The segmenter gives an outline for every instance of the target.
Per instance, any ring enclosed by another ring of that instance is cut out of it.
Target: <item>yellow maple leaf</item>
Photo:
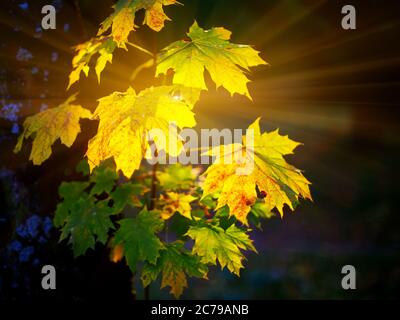
[[[165,203],[161,212],[161,216],[165,221],[173,216],[176,211],[188,219],[191,219],[191,207],[190,203],[196,199],[196,198],[188,194],[184,194],[173,192],[167,192],[166,195],[161,195],[161,201]]]
[[[113,52],[116,47],[127,49],[126,45],[127,43],[148,54],[153,55],[148,51],[138,46],[128,42],[128,38],[131,31],[135,31],[135,15],[138,10],[145,9],[145,17],[143,23],[146,24],[155,31],[159,31],[163,28],[165,20],[170,20],[165,14],[162,7],[174,4],[180,4],[175,0],[120,0],[114,7],[114,12],[102,22],[96,36],[85,42],[74,47],[75,53],[72,63],[73,69],[69,76],[68,90],[73,84],[79,80],[82,71],[87,77],[90,69],[89,63],[94,56],[97,56],[95,69],[99,83],[100,81],[100,76],[105,67],[107,62],[112,62]],[[111,29],[110,33],[106,33]]]
[[[26,119],[23,125],[24,129],[13,152],[20,152],[24,139],[28,139],[29,137],[33,137],[32,152],[31,150],[30,159],[35,165],[39,165],[49,158],[52,152],[51,147],[57,139],[60,139],[63,144],[69,147],[73,144],[80,130],[79,122],[81,118],[91,118],[92,114],[89,110],[85,109],[79,105],[70,104],[76,99],[76,94],[67,99],[67,100],[57,107],[43,111]]]
[[[264,60],[259,57],[259,52],[248,45],[234,44],[229,41],[231,32],[221,27],[213,28],[209,30],[204,30],[198,26],[196,21],[191,27],[188,33],[188,39],[177,41],[162,50],[159,56],[156,74],[166,74],[171,67],[174,71],[173,83],[206,90],[207,89],[204,78],[204,69],[207,69],[217,88],[222,86],[228,90],[232,95],[236,93],[244,95],[251,99],[247,86],[249,80],[243,71],[249,71],[250,67],[266,64]]]
[[[97,35],[103,35],[107,30],[112,29],[111,34],[115,41],[120,42],[123,47],[125,41],[126,42],[130,32],[135,30],[135,26],[134,22],[136,13],[141,9],[145,9],[145,15],[143,23],[148,25],[152,29],[159,32],[164,26],[165,20],[170,20],[163,10],[163,6],[166,6],[174,4],[179,4],[179,2],[175,0],[119,0],[114,7],[114,12],[102,22]]]
[[[113,20],[112,27],[112,36],[114,40],[115,40],[119,47],[125,47],[125,44],[128,40],[129,33],[134,30],[134,10],[129,7],[125,7],[116,14]]]
[[[300,171],[286,162],[283,156],[292,153],[299,144],[285,136],[281,136],[277,130],[269,133],[260,133],[259,118],[248,128],[254,131],[254,140],[246,142],[246,138],[243,139],[243,146],[239,148],[235,145],[230,145],[207,152],[207,154],[217,155],[216,162],[209,167],[205,173],[206,177],[203,187],[205,196],[212,193],[219,193],[217,209],[229,205],[230,214],[235,216],[238,220],[247,225],[247,215],[257,198],[256,186],[266,194],[265,202],[270,209],[276,208],[283,217],[283,208],[286,203],[293,211],[299,197],[312,200],[309,188],[310,183]],[[241,164],[236,160],[241,159],[238,154],[245,160]]]
[[[89,64],[94,55],[98,54],[95,69],[99,83],[101,73],[104,69],[107,62],[112,62],[113,52],[116,45],[114,41],[110,39],[103,37],[97,37],[99,38],[94,38],[84,43],[78,45],[74,47],[76,53],[72,61],[72,65],[73,69],[69,76],[69,83],[67,89],[73,84],[79,80],[82,70],[87,77],[90,69]]]
[[[108,96],[99,99],[99,103],[94,115],[100,121],[96,136],[90,140],[86,155],[91,169],[99,165],[101,161],[113,157],[117,166],[117,170],[121,170],[125,176],[130,177],[139,166],[143,157],[150,157],[150,145],[149,140],[153,140],[158,151],[162,150],[175,157],[181,152],[182,142],[179,136],[169,129],[172,122],[177,128],[192,127],[196,124],[192,110],[192,105],[182,97],[176,98],[174,94],[179,87],[175,86],[160,86],[143,90],[138,95],[131,87],[125,92],[115,92]],[[158,130],[163,137],[149,136],[153,129]]]
[[[175,0],[157,0],[155,1],[154,1],[153,5],[146,8],[145,18],[143,23],[148,25],[149,27],[155,31],[159,31],[164,27],[164,23],[166,20],[170,20],[168,16],[164,13],[163,9],[163,5],[164,6],[180,3]]]

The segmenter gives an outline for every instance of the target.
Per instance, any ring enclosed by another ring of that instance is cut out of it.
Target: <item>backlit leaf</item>
[[[161,217],[166,220],[172,217],[176,211],[177,212],[188,219],[192,219],[191,212],[191,207],[190,203],[197,199],[189,194],[180,193],[172,192],[167,192],[166,195],[161,195],[161,201],[164,203],[161,214]]]
[[[195,21],[187,34],[188,39],[177,41],[162,50],[159,55],[156,74],[166,74],[171,67],[174,71],[173,83],[180,84],[193,88],[203,89],[207,89],[204,78],[204,73],[205,69],[209,72],[212,79],[218,87],[222,86],[228,90],[232,95],[236,93],[244,95],[251,99],[247,86],[249,80],[244,73],[251,67],[267,63],[259,57],[258,52],[248,45],[234,44],[229,41],[231,32],[221,27],[213,28],[209,30],[205,30],[199,27]]]
[[[29,117],[24,122],[24,131],[20,136],[17,144],[14,150],[16,153],[20,151],[24,139],[33,138],[32,149],[30,156],[30,160],[36,165],[39,165],[49,158],[52,152],[51,146],[59,139],[60,139],[62,143],[68,147],[71,147],[80,131],[80,126],[79,122],[81,118],[91,118],[92,114],[89,110],[85,109],[79,105],[70,104],[75,100],[75,95],[73,95],[60,105],[54,108],[48,109],[37,114]]]
[[[163,189],[169,190],[184,189],[188,188],[193,185],[194,181],[196,177],[191,166],[184,166],[180,164],[173,164],[167,166],[164,171],[157,172],[157,177]]]
[[[69,76],[69,83],[67,89],[73,84],[79,80],[81,72],[88,76],[90,68],[89,64],[92,58],[96,55],[97,59],[95,69],[99,83],[100,81],[100,76],[105,67],[107,62],[112,62],[113,52],[116,46],[116,42],[111,39],[107,37],[96,37],[74,47],[75,53],[72,62],[72,70]]]
[[[135,24],[134,23],[136,12],[142,9],[145,9],[145,17],[143,23],[148,25],[152,29],[159,32],[164,26],[165,20],[170,20],[163,11],[163,6],[166,6],[174,4],[179,4],[179,2],[175,0],[119,0],[114,7],[114,12],[102,22],[101,26],[98,32],[98,35],[102,35],[112,27],[112,35],[116,41],[118,37],[122,36],[121,38],[126,40],[131,30],[134,31]]]
[[[218,192],[219,196],[217,209],[227,205],[230,209],[230,214],[235,216],[238,220],[247,225],[247,215],[257,198],[256,185],[265,195],[264,201],[270,209],[276,208],[283,217],[283,208],[286,203],[292,211],[300,198],[311,199],[309,187],[310,182],[306,179],[300,171],[286,162],[283,156],[292,153],[299,143],[292,141],[286,136],[282,136],[276,131],[260,134],[259,118],[248,128],[254,130],[254,142],[246,141],[244,136],[243,146],[234,145],[225,146],[222,153],[218,155],[215,163],[209,167],[205,173],[206,179],[203,186],[205,195]],[[239,163],[240,156],[244,159],[243,163]],[[217,150],[210,151],[215,155]]]
[[[149,134],[153,128],[161,132],[167,141],[153,137],[154,142],[159,152],[163,150],[173,156],[178,155],[182,148],[181,140],[171,127],[171,123],[175,123],[178,128],[191,127],[195,125],[194,113],[190,110],[192,106],[183,100],[174,98],[175,86],[162,86],[146,89],[137,94],[130,88],[124,93],[116,92],[99,100],[99,104],[95,112],[95,117],[100,120],[98,131],[95,137],[90,140],[87,155],[91,169],[99,165],[101,161],[113,157],[117,166],[117,170],[121,170],[125,176],[130,177],[135,170],[139,168],[142,158],[150,152]]]
[[[240,270],[243,266],[242,262],[244,258],[242,250],[250,250],[256,252],[256,250],[249,237],[244,230],[232,225],[226,230],[223,229],[217,226],[208,225],[206,226],[191,226],[186,234],[195,241],[192,251],[195,254],[201,257],[201,262],[207,264],[209,263],[215,265],[218,260],[222,270],[226,266],[229,271],[239,276],[240,274]]]

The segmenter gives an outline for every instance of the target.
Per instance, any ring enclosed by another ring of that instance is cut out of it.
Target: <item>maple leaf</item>
[[[203,188],[205,195],[218,192],[219,196],[217,209],[229,205],[230,214],[235,216],[238,220],[247,225],[247,215],[257,198],[256,188],[265,193],[264,201],[268,205],[268,209],[277,208],[281,216],[283,216],[283,207],[286,203],[293,211],[299,197],[312,200],[309,188],[309,182],[300,171],[286,162],[283,156],[291,153],[300,144],[291,140],[286,136],[282,136],[276,131],[260,134],[259,118],[248,128],[254,130],[254,142],[247,142],[244,136],[243,146],[231,145],[221,148],[222,152],[218,155],[215,163],[209,167],[205,173],[206,177]],[[244,169],[245,164],[253,163],[255,167],[246,174],[238,174],[238,168]],[[238,154],[244,155],[246,161],[241,164],[233,159],[239,159]],[[216,148],[210,152],[216,155]]]
[[[180,4],[178,1],[174,0],[155,0],[152,5],[147,5],[149,6],[145,7],[146,11],[145,16],[143,23],[148,25],[150,28],[157,32],[161,30],[164,26],[165,21],[168,20],[172,20],[164,13],[163,8],[163,6],[166,6],[174,4]]]
[[[126,183],[121,185],[120,185],[112,192],[110,196],[114,203],[113,207],[114,207],[116,211],[121,211],[127,205],[129,205],[138,207],[142,207],[143,205],[137,197],[145,192],[145,188],[140,184]]]
[[[160,255],[160,250],[164,247],[162,243],[156,235],[163,227],[163,221],[160,216],[160,213],[156,211],[148,211],[147,209],[143,209],[135,218],[128,218],[119,221],[120,227],[118,231],[116,232],[114,242],[115,245],[123,245],[123,249],[124,255],[131,270],[135,272],[137,263],[140,261],[147,261],[152,264],[156,263],[157,259]]]
[[[188,188],[193,185],[194,181],[196,177],[191,166],[184,166],[180,164],[173,164],[166,167],[164,171],[157,171],[157,179],[159,180],[160,184],[164,190],[169,190],[184,189]]]
[[[112,34],[111,32],[113,38],[120,47],[124,47],[126,42],[128,41],[128,37],[130,32],[134,30],[134,10],[129,7],[125,7],[118,12],[113,19],[112,28]]]
[[[137,94],[131,87],[125,93],[115,92],[99,100],[99,104],[95,112],[94,116],[100,120],[97,135],[90,140],[87,155],[91,169],[99,165],[101,161],[113,157],[117,166],[117,170],[121,170],[125,176],[130,177],[139,166],[143,156],[149,157],[150,148],[149,139],[149,133],[152,129],[161,130],[166,140],[153,137],[158,153],[162,150],[174,156],[180,154],[182,147],[182,142],[179,136],[170,131],[170,123],[175,123],[178,128],[191,127],[195,125],[194,113],[189,109],[193,107],[182,99],[175,99],[174,94],[177,86],[162,86],[146,89]]]
[[[179,4],[179,2],[175,0],[119,0],[114,6],[114,12],[102,22],[97,35],[102,35],[111,28],[111,36],[120,44],[126,42],[130,32],[135,30],[135,23],[134,23],[136,12],[144,8],[145,14],[143,24],[146,24],[155,31],[160,31],[164,26],[165,20],[170,20],[163,11],[163,6],[166,6],[174,4]]]
[[[187,287],[187,276],[207,279],[207,274],[208,270],[207,266],[200,262],[200,257],[193,255],[183,247],[183,242],[179,241],[174,243],[166,244],[163,250],[160,251],[160,256],[157,260],[156,264],[154,265],[146,263],[143,268],[141,277],[144,288],[157,279],[161,272],[162,276],[161,289],[167,286],[171,288],[170,293],[174,295],[176,299],[180,297],[185,287]]]
[[[187,35],[190,39],[177,41],[163,49],[159,55],[157,64],[156,75],[162,74],[166,74],[171,67],[174,71],[173,83],[184,85],[188,87],[197,88],[207,90],[204,78],[204,68],[208,71],[217,88],[222,86],[228,90],[232,95],[236,93],[244,95],[251,99],[247,86],[249,80],[243,71],[249,71],[249,67],[265,64],[267,63],[259,57],[258,52],[248,45],[234,44],[228,41],[231,35],[231,32],[221,27],[213,28],[209,30],[204,30],[198,26],[196,21],[191,27]]]
[[[48,109],[30,117],[26,118],[23,125],[24,129],[22,134],[18,137],[18,142],[14,150],[15,154],[22,149],[23,140],[33,137],[32,148],[30,158],[35,165],[39,165],[49,158],[52,152],[51,146],[59,139],[66,147],[71,147],[80,131],[80,127],[79,122],[81,118],[91,118],[92,115],[90,111],[78,105],[70,104],[75,100],[76,94],[71,96],[60,105],[52,109]]]
[[[159,31],[163,28],[165,20],[170,20],[163,11],[163,6],[175,4],[180,4],[175,0],[119,0],[114,7],[114,12],[102,22],[96,37],[94,37],[87,41],[74,47],[75,53],[72,62],[73,69],[69,76],[68,89],[79,80],[82,72],[88,77],[90,66],[91,59],[96,59],[95,69],[99,84],[101,74],[105,67],[107,62],[112,63],[113,53],[116,47],[127,50],[126,43],[149,55],[154,56],[151,52],[137,45],[130,43],[128,39],[130,32],[135,30],[135,25],[134,21],[136,12],[142,9],[146,10],[143,24],[146,24],[155,31]],[[155,63],[152,58],[144,64],[142,68],[151,66]],[[109,29],[111,33],[106,34]]]
[[[201,262],[216,265],[217,260],[222,268],[227,267],[229,271],[239,276],[240,274],[240,270],[243,266],[242,262],[244,258],[243,254],[241,250],[249,250],[257,252],[246,232],[234,225],[225,230],[220,227],[211,225],[207,225],[203,226],[191,226],[186,234],[195,241],[192,251],[195,254],[201,257]]]
[[[95,183],[94,187],[91,190],[91,195],[100,195],[103,193],[110,193],[114,186],[115,182],[118,178],[118,176],[116,172],[111,168],[104,166],[99,166],[93,173],[90,177],[90,181]]]
[[[69,183],[63,182],[60,187],[59,192],[64,201],[57,206],[54,221],[54,225],[61,228],[62,232],[60,237],[60,241],[69,238],[69,241],[72,245],[75,257],[83,254],[90,248],[94,249],[96,241],[100,242],[104,244],[108,238],[108,231],[114,227],[110,218],[111,215],[115,214],[114,210],[108,206],[107,201],[100,201],[95,204],[95,199],[91,197],[84,190],[88,187],[88,183],[74,182]]]
[[[100,81],[100,76],[105,67],[107,62],[112,63],[113,52],[116,46],[116,42],[108,37],[96,37],[74,47],[76,53],[72,60],[72,65],[73,69],[69,75],[69,81],[68,85],[67,90],[76,82],[80,79],[81,71],[87,76],[90,68],[89,64],[92,58],[97,54],[97,59],[95,69],[99,83]]]
[[[183,216],[189,219],[192,219],[191,214],[191,207],[190,203],[197,199],[197,198],[187,194],[178,193],[174,192],[167,192],[166,195],[161,195],[161,201],[165,203],[162,209],[161,217],[166,220],[171,218],[174,214],[176,212],[180,213]]]
[[[84,190],[89,187],[89,183],[85,182],[63,182],[59,188],[59,194],[63,199],[63,203],[57,207],[57,211],[53,221],[56,227],[64,225],[68,217],[69,212],[69,208],[73,206],[74,202],[78,199],[84,194]]]

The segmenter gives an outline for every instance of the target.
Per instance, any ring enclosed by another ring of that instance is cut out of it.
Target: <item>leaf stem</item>
[[[125,42],[129,45],[143,52],[152,57],[154,57],[153,53],[152,53],[146,49],[136,44],[129,42]]]

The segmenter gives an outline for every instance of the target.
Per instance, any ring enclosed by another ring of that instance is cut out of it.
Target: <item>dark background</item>
[[[224,26],[233,32],[233,42],[253,44],[271,66],[255,68],[249,86],[254,102],[238,96],[231,98],[227,92],[210,88],[196,107],[198,128],[246,128],[256,117],[262,115],[262,128],[270,130],[279,127],[281,132],[304,144],[288,161],[305,170],[305,175],[312,183],[313,202],[303,202],[294,213],[286,212],[284,219],[274,218],[263,223],[263,232],[255,232],[254,238],[259,254],[249,254],[240,279],[215,267],[211,270],[208,281],[191,281],[182,298],[267,299],[344,299],[399,298],[400,244],[398,202],[399,120],[399,22],[400,6],[398,1],[344,1],[268,0],[260,1],[212,0],[186,1],[183,6],[169,6],[165,10],[171,20],[160,33],[156,34],[144,26],[132,35],[130,40],[155,51],[182,37],[195,18],[202,27]],[[124,91],[130,85],[140,90],[150,84],[150,72],[140,74],[135,80],[129,80],[134,68],[147,58],[133,49],[116,51],[112,65],[107,65],[99,86],[93,71],[65,93],[73,52],[71,47],[95,35],[99,24],[111,11],[112,1],[7,1],[0,3],[0,202],[0,301],[48,299],[83,301],[102,298],[128,302],[131,298],[131,275],[126,265],[108,262],[108,249],[101,246],[74,261],[71,250],[64,243],[58,244],[58,232],[52,228],[39,242],[42,228],[35,239],[21,237],[15,230],[18,226],[32,223],[32,215],[41,217],[43,227],[45,217],[53,215],[58,199],[57,189],[62,180],[72,179],[74,168],[84,154],[87,140],[96,131],[89,122],[83,122],[83,132],[71,150],[56,144],[51,158],[38,168],[28,162],[29,148],[17,155],[11,153],[20,127],[25,116],[38,112],[42,108],[55,106],[73,92],[80,91],[79,100],[85,107],[94,108],[98,98],[114,91]],[[57,267],[57,290],[45,293],[40,287],[40,267],[46,263]],[[57,30],[40,32],[41,6],[51,3],[57,7]],[[353,264],[357,271],[357,290],[344,291],[340,286],[342,265]],[[355,5],[357,12],[357,30],[341,29],[341,7],[346,4]],[[170,298],[166,289],[159,291],[158,284],[151,287],[151,298]],[[16,239],[24,247],[14,252],[9,246]],[[21,258],[21,250],[33,246],[33,254]],[[143,296],[139,288],[138,298]]]

